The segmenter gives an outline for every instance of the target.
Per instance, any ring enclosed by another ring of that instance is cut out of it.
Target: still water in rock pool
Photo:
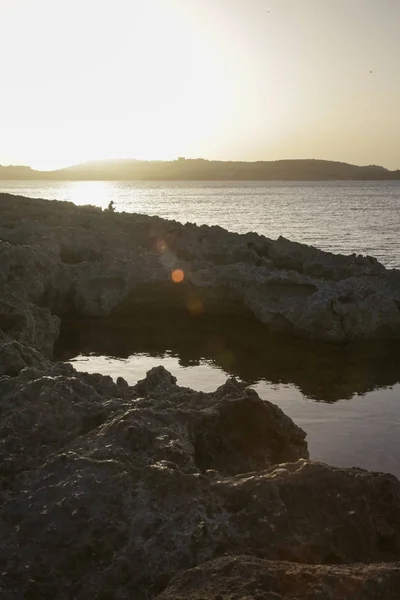
[[[389,471],[400,477],[400,346],[398,342],[335,346],[273,335],[255,320],[232,324],[228,318],[187,319],[178,314],[156,319],[153,315],[141,315],[133,322],[64,322],[58,344],[57,357],[71,362],[77,370],[107,374],[114,378],[122,376],[132,385],[145,376],[146,371],[161,364],[176,377],[178,385],[208,392],[214,390],[232,376],[244,381],[256,390],[261,397],[276,404],[307,432],[311,458],[339,466],[355,466],[380,471]]]

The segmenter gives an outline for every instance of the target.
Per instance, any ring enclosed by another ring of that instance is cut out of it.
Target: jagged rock
[[[325,253],[321,261],[321,251],[311,246],[291,241],[281,236],[271,244],[269,250],[269,256],[277,267],[281,269],[298,271],[313,276],[324,279],[337,281],[358,276],[378,276],[384,273],[386,269],[374,258],[369,256],[364,257],[359,255],[354,254],[349,256],[337,255],[330,253]]]
[[[176,385],[176,377],[172,376],[163,366],[158,366],[160,367],[155,367],[148,371],[145,379],[140,381],[136,385],[136,391],[140,396],[141,394],[145,395],[156,392],[159,387],[161,386],[163,392],[165,388]]]
[[[7,477],[42,464],[53,454],[60,451],[77,437],[84,434],[103,423],[113,411],[120,409],[123,403],[119,396],[120,389],[114,383],[111,378],[98,375],[77,374],[70,365],[61,363],[51,366],[37,362],[35,366],[22,369],[17,377],[0,377],[0,474]],[[115,398],[106,399],[105,394]]]
[[[43,336],[33,335],[21,341],[47,352],[57,334],[49,325],[43,326],[43,313],[36,315],[31,303],[57,315],[108,316],[118,313],[134,315],[139,306],[166,313],[171,307],[190,313],[231,313],[239,317],[252,314],[274,331],[282,331],[313,338],[339,341],[372,338],[400,337],[400,273],[395,270],[389,271],[371,257],[335,255],[281,238],[274,241],[253,233],[242,235],[228,232],[219,227],[185,225],[143,215],[111,214],[92,207],[77,207],[69,203],[32,200],[1,194],[2,224],[0,235],[6,284],[0,300],[11,294],[32,314],[32,322],[39,322],[38,329],[48,331],[48,348],[44,343]],[[172,281],[171,274],[176,268],[184,272],[184,281],[178,285]]]
[[[17,377],[0,378],[0,408],[1,412],[0,433],[0,461],[3,471],[17,473],[42,463],[53,454],[62,451],[72,442],[108,421],[117,412],[126,411],[134,406],[135,410],[128,413],[135,428],[142,427],[143,415],[147,415],[145,429],[152,425],[161,431],[168,426],[177,432],[177,444],[190,449],[190,469],[219,468],[220,472],[240,473],[253,468],[265,468],[284,459],[293,460],[308,455],[304,432],[298,427],[277,407],[261,400],[253,390],[247,390],[244,385],[229,383],[212,394],[204,394],[176,386],[176,379],[162,367],[152,369],[145,379],[132,388],[127,385],[115,384],[110,377],[75,372],[71,365],[59,363],[52,366],[37,362],[34,368],[24,368]],[[160,460],[167,460],[174,454],[172,449]],[[102,444],[95,452],[104,452]]]
[[[400,483],[393,476],[352,469],[339,469],[297,458],[308,455],[304,435],[279,409],[260,400],[255,393],[233,379],[209,395],[176,386],[173,378],[163,369],[154,370],[137,387],[115,384],[109,377],[76,373],[70,365],[59,363],[45,369],[25,368],[15,377],[0,377],[0,411],[1,417],[0,540],[1,596],[6,600],[39,597],[44,599],[65,598],[124,598],[151,599],[163,590],[174,575],[222,555],[244,553],[261,558],[323,564],[392,561],[400,556]],[[272,465],[286,455],[292,462]]]
[[[400,582],[400,564],[317,566],[269,561],[249,556],[235,556],[217,559],[190,570],[177,577],[164,592],[157,596],[157,600],[297,600],[397,600],[399,596]]]
[[[30,366],[38,368],[45,368],[48,363],[39,352],[30,347],[24,346],[18,342],[10,339],[0,334],[0,376],[5,375],[13,376],[18,374],[23,368]]]
[[[7,244],[0,240],[0,259],[1,263],[0,276],[0,330],[24,345],[31,346],[47,356],[51,356],[54,343],[58,336],[60,320],[58,316],[52,314],[49,308],[43,305],[42,301],[47,289],[53,286],[57,287],[58,267],[53,255],[42,248]]]
[[[304,437],[300,429],[276,406],[268,402],[262,401],[253,390],[245,390],[239,385],[235,386],[231,379],[215,393],[222,398],[217,406],[211,410],[207,410],[196,423],[192,435],[194,443],[196,465],[204,472],[211,469],[223,474],[230,475],[265,468],[272,464],[276,464],[303,457],[305,453]]]

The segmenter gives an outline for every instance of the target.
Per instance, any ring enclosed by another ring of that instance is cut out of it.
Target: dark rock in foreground
[[[131,388],[120,378],[116,384],[109,377],[76,373],[71,366],[60,363],[46,368],[26,368],[17,376],[0,378],[1,443],[0,450],[1,501],[0,540],[1,597],[7,599],[31,598],[56,599],[122,598],[151,599],[164,589],[174,575],[222,555],[245,554],[274,560],[318,564],[394,561],[400,556],[400,484],[395,477],[356,469],[338,469],[309,461],[304,432],[275,406],[260,400],[256,393],[231,379],[214,393],[207,394],[177,387],[174,378],[161,367],[150,371],[146,379]]]
[[[335,600],[341,599],[356,600],[395,600],[399,599],[400,581],[400,565],[386,564],[375,565],[317,566],[269,561],[247,556],[237,556],[218,559],[195,568],[176,578],[170,585],[165,592],[158,596],[156,600],[230,600],[234,599],[249,600]]]
[[[190,473],[203,473],[211,469],[222,475],[232,475],[269,467],[275,464],[308,456],[305,433],[298,427],[276,406],[259,398],[256,392],[233,380],[229,380],[212,395],[176,387],[175,380],[163,367],[152,369],[146,379],[131,388],[121,379],[116,385],[110,377],[78,373],[68,364],[59,363],[44,370],[29,368],[23,370],[18,377],[0,377],[0,408],[1,412],[0,435],[0,472],[16,475],[27,469],[39,467],[49,458],[74,444],[83,445],[89,438],[94,445],[90,452],[109,458],[106,448],[110,448],[110,458],[115,451],[114,426],[108,421],[117,416],[131,428],[133,449],[143,450],[149,461],[155,461],[153,453],[162,449],[165,454],[157,458]],[[135,446],[135,430],[145,445]],[[153,445],[158,433],[165,442]],[[136,451],[128,460],[139,460]],[[95,439],[90,438],[92,430],[96,431]],[[105,444],[110,436],[110,445]]]

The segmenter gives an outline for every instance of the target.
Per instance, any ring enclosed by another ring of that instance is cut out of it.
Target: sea
[[[63,358],[69,360],[77,370],[122,376],[132,384],[144,377],[147,370],[161,364],[177,377],[178,385],[211,392],[233,375],[255,389],[261,397],[278,405],[306,431],[311,458],[342,467],[352,466],[393,473],[400,478],[400,346],[396,344],[338,348],[266,335],[251,324],[234,332],[229,324],[211,323],[196,332],[187,323],[185,339],[178,338],[172,329],[154,326],[147,336],[133,324],[131,335],[125,329],[115,328],[99,339],[98,332],[85,332],[71,340],[64,328],[65,343]],[[106,208],[112,199],[117,211],[155,215],[185,223],[217,225],[239,233],[254,231],[273,239],[281,236],[335,253],[373,255],[388,268],[400,268],[400,181],[269,182],[75,182],[0,181],[0,191],[30,197],[71,201],[77,205],[90,204]]]

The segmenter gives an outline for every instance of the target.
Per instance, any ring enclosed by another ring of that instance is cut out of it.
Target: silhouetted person
[[[108,206],[108,211],[113,213],[114,212],[115,212],[114,202],[115,201],[111,200]]]

